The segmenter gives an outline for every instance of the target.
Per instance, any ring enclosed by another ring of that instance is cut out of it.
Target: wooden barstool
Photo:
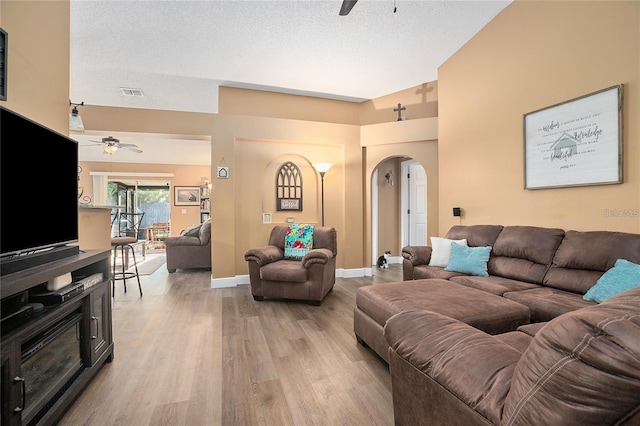
[[[112,294],[115,298],[115,282],[118,280],[122,280],[124,284],[124,291],[127,292],[126,280],[135,277],[137,280],[141,298],[143,294],[140,281],[134,247],[133,244],[138,242],[135,237],[123,236],[121,237],[113,237],[111,240],[111,244],[113,251],[112,280],[113,289]],[[116,272],[116,260],[118,251],[120,251],[122,262],[122,272]],[[132,256],[135,272],[127,272],[128,260],[129,250]]]

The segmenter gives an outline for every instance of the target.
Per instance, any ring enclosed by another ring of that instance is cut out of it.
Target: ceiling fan
[[[354,6],[356,4],[357,0],[343,0],[341,8],[339,14],[341,16],[345,16],[349,14],[351,10]]]
[[[138,149],[137,145],[133,144],[122,143],[117,139],[111,136],[103,138],[99,141],[92,140],[89,142],[93,142],[97,144],[103,145],[104,153],[108,154],[112,154],[121,149],[127,149],[134,152],[139,153],[143,152],[142,150]]]

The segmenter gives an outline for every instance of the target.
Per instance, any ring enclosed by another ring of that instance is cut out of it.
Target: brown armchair
[[[166,246],[166,259],[167,269],[169,273],[173,273],[178,269],[189,269],[194,268],[211,269],[211,224],[209,219],[197,227],[191,228],[183,235],[167,238],[165,242]]]
[[[313,248],[300,260],[292,260],[284,258],[284,242],[289,226],[275,226],[271,233],[268,245],[248,250],[244,256],[248,263],[251,289],[254,300],[261,301],[266,297],[289,299],[306,300],[311,305],[320,305],[326,294],[332,290],[335,282],[335,277],[337,246],[337,235],[334,227],[315,227],[313,234]]]

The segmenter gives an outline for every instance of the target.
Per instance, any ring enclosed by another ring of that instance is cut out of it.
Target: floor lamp
[[[321,177],[321,195],[322,217],[322,226],[324,226],[324,178],[325,174],[329,169],[333,165],[330,163],[313,163],[313,167],[318,171]]]

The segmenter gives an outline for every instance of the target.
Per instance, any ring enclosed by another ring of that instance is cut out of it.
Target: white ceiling
[[[70,81],[70,98],[72,102],[104,106],[218,113],[218,86],[242,87],[331,98],[358,102],[379,97],[438,79],[437,68],[513,0],[444,0],[359,0],[348,16],[338,16],[342,0],[139,0],[71,0]],[[140,89],[145,96],[125,96],[120,88]]]

